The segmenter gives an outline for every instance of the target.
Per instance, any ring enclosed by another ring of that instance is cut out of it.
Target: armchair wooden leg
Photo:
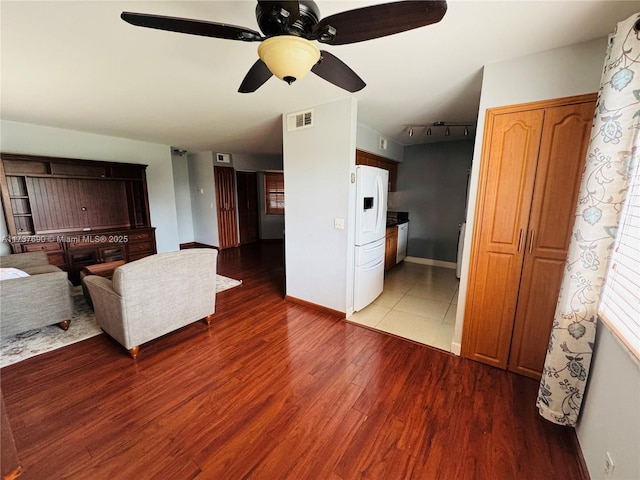
[[[204,319],[208,326],[209,325],[210,325],[213,319],[213,314],[207,315]]]
[[[67,331],[69,328],[70,324],[70,320],[66,320],[58,323],[59,327],[65,331]]]
[[[139,346],[136,346],[128,350],[130,355],[133,359],[136,359],[139,351]]]

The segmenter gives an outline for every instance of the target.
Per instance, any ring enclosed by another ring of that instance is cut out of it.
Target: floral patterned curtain
[[[540,415],[555,423],[574,426],[577,422],[589,371],[595,340],[598,304],[616,234],[622,205],[625,199],[633,162],[637,161],[640,150],[640,12],[617,24],[616,33],[610,37],[581,188],[566,266],[554,319],[537,401]]]

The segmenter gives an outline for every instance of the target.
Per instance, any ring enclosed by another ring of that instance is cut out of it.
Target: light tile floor
[[[404,261],[386,272],[385,277],[384,291],[375,301],[364,309],[354,314],[347,320],[447,351],[451,351],[451,342],[453,337],[458,297],[458,280],[453,269],[411,263]]]

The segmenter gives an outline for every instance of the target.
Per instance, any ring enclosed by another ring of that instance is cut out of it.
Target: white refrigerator
[[[356,175],[355,257],[354,288],[354,311],[359,311],[368,305],[382,293],[384,280],[385,246],[387,197],[389,175],[387,170],[369,166],[356,166]]]

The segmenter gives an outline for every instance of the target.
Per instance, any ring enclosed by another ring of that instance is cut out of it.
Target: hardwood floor
[[[283,300],[282,243],[253,244],[220,252],[218,272],[244,281],[241,286],[218,294],[217,311],[210,327],[200,321],[143,346],[134,362],[123,348],[103,335],[1,369],[2,390],[24,473],[21,479],[357,479],[581,479],[573,430],[548,423],[538,416],[535,406],[537,385],[535,381],[353,324]]]

